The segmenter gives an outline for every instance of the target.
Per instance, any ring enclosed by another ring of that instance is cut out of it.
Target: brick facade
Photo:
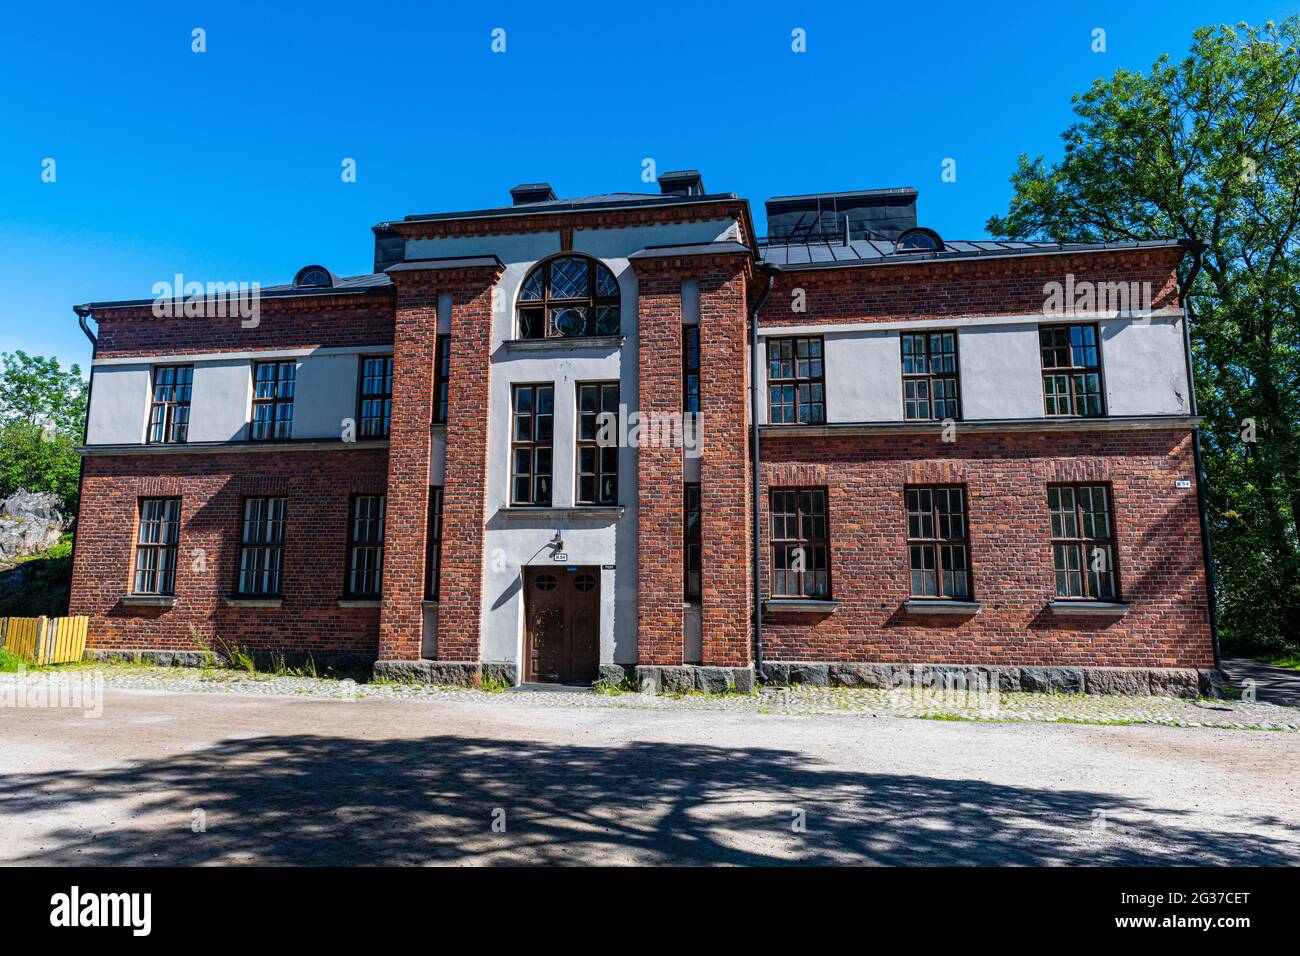
[[[442,485],[444,494],[435,656],[442,662],[479,662],[491,614],[518,614],[510,591],[485,593],[488,530],[502,502],[491,500],[493,429],[511,429],[509,409],[494,409],[492,382],[508,317],[493,325],[494,294],[506,269],[481,252],[494,238],[557,230],[566,249],[620,226],[672,228],[730,218],[738,241],[751,245],[754,233],[743,201],[723,200],[673,206],[390,223],[410,242],[476,242],[475,259],[411,260],[374,289],[265,299],[255,328],[237,319],[156,319],[139,303],[96,307],[98,361],[299,349],[394,349],[392,436],[386,446],[238,451],[218,447],[87,454],[74,565],[72,613],[91,616],[90,645],[100,649],[185,649],[222,643],[281,653],[353,653],[395,662],[416,662],[430,647],[425,601],[429,491],[437,466],[431,434],[441,297],[450,301],[450,374]],[[1213,661],[1188,419],[1177,425],[1092,423],[1085,429],[957,427],[955,442],[916,429],[811,435],[763,431],[760,482],[762,594],[771,592],[770,487],[819,487],[827,489],[833,609],[764,611],[765,658],[770,661],[937,663],[1207,668]],[[749,308],[763,282],[750,252],[731,247],[623,259],[635,273],[637,332],[623,347],[640,380],[636,395],[623,398],[644,415],[682,412],[682,288],[688,280],[699,288],[702,537],[701,664],[745,669],[753,660],[753,616]],[[759,329],[1042,315],[1045,283],[1073,274],[1077,281],[1151,283],[1154,309],[1176,311],[1178,248],[1143,248],[781,272],[759,318]],[[680,666],[686,657],[683,594],[684,483],[689,471],[681,448],[644,445],[636,449],[636,490],[623,488],[636,563],[614,565],[619,615],[635,614],[635,663]],[[1104,483],[1111,490],[1118,572],[1127,612],[1105,617],[1066,617],[1053,613],[1054,585],[1046,485],[1060,482]],[[910,611],[904,488],[910,484],[957,484],[966,489],[975,613],[951,616]],[[288,497],[282,607],[233,606],[243,497],[274,494]],[[182,498],[181,537],[174,607],[149,607],[120,600],[131,591],[138,500],[149,495]],[[388,494],[382,607],[343,606],[350,495]],[[558,423],[555,441],[572,441],[572,422]],[[535,364],[554,352],[530,350],[524,358]]]

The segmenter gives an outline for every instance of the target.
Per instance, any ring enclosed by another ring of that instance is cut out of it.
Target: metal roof
[[[841,267],[857,267],[906,263],[1082,252],[1114,251],[1182,246],[1184,242],[1170,239],[1093,243],[1021,242],[988,240],[972,241],[945,241],[943,251],[923,251],[896,253],[893,242],[863,239],[849,242],[820,240],[760,243],[759,261],[787,271]]]
[[[412,222],[475,219],[599,209],[613,209],[698,204],[722,201],[738,201],[739,197],[734,193],[722,193],[691,196],[659,194],[610,193],[548,201],[530,202],[488,209],[405,216],[400,222]]]
[[[358,294],[392,286],[392,279],[383,273],[373,273],[358,276],[335,278],[334,284],[328,287],[320,286],[297,287],[290,283],[259,287],[258,293],[260,298],[282,298],[324,296],[340,294]],[[79,309],[125,308],[151,305],[164,296],[139,299],[92,302],[73,307]],[[189,299],[187,295],[180,295],[181,300]]]

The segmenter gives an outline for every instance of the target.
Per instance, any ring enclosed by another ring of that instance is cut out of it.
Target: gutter
[[[96,337],[89,327],[87,320],[92,317],[92,309],[90,305],[74,306],[80,327],[92,345],[91,360],[88,367],[88,380],[86,400],[86,417],[83,426],[83,447],[88,441],[89,418],[93,396],[94,368],[98,342]],[[77,565],[77,550],[80,539],[79,516],[84,492],[85,458],[79,454],[78,501],[78,514],[73,527],[73,543],[69,579],[69,606],[66,611],[70,612]]]
[[[1194,464],[1196,475],[1199,521],[1201,536],[1214,664],[1216,671],[1221,668],[1221,654],[1217,607],[1217,587],[1212,545],[1208,521],[1207,480],[1203,465],[1200,425],[1192,432]],[[1193,265],[1185,284],[1180,282],[1180,303],[1184,309],[1183,332],[1190,408],[1192,416],[1198,416],[1190,326],[1194,313],[1190,292],[1202,266],[1206,245],[1194,239],[1188,243],[1194,254]]]
[[[779,268],[759,262],[757,271],[766,276],[766,282],[755,304],[750,311],[750,377],[752,472],[751,477],[752,517],[752,596],[754,607],[754,656],[756,681],[766,684],[767,678],[763,662],[763,624],[760,523],[761,519],[760,480],[761,449],[759,421],[758,358],[759,351],[758,316],[773,287]]]

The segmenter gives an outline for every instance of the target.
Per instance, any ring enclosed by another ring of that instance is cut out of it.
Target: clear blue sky
[[[90,354],[70,307],[79,302],[149,296],[153,283],[179,272],[194,280],[284,282],[307,262],[320,262],[342,275],[370,271],[372,223],[402,215],[506,204],[512,184],[548,180],[562,197],[609,191],[656,191],[640,181],[642,158],[653,157],[659,170],[699,167],[710,191],[734,191],[750,200],[762,232],[762,201],[771,195],[895,186],[918,187],[920,221],[951,238],[981,238],[987,215],[1004,210],[1018,152],[1057,156],[1073,93],[1119,68],[1145,69],[1160,52],[1184,55],[1194,26],[1285,18],[1300,7],[1296,2],[892,3],[403,3],[141,2],[106,4],[12,4],[6,9],[0,56],[0,352],[19,348],[84,363]],[[206,29],[207,53],[190,52],[193,28]],[[343,158],[357,160],[357,183],[340,181]],[[806,30],[807,53],[791,52],[791,30]],[[940,182],[941,162],[957,160],[957,182]],[[491,52],[491,31],[506,29],[506,53]],[[42,160],[55,159],[57,182],[41,182]],[[1106,30],[1106,53],[1090,51],[1096,27]]]

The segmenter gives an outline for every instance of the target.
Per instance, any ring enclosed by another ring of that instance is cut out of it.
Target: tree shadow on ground
[[[111,828],[72,826],[49,833],[40,852],[10,863],[168,865],[244,862],[272,865],[483,863],[795,864],[1282,865],[1300,862],[1300,844],[1230,829],[1235,824],[1286,831],[1286,823],[1271,817],[1217,822],[1214,830],[1194,827],[1179,811],[1161,810],[1105,792],[1065,791],[919,776],[845,771],[792,751],[638,742],[619,747],[560,745],[457,736],[382,741],[302,735],[224,741],[209,749],[118,768],[10,775],[0,783],[0,831],[7,819],[125,800],[135,803]],[[193,810],[206,814],[206,832],[192,832]],[[492,831],[495,811],[504,811],[505,832]],[[805,814],[806,831],[797,833],[795,812]]]

